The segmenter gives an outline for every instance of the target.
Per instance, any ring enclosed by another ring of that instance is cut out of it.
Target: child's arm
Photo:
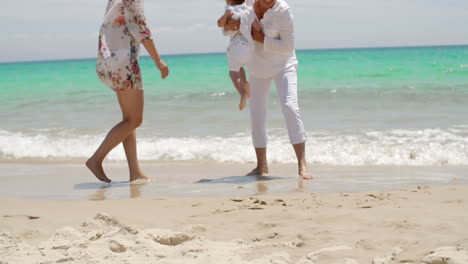
[[[225,26],[228,19],[232,17],[232,14],[229,10],[225,10],[227,11],[223,14],[224,15],[220,17],[217,22],[218,26],[219,27],[223,27]]]
[[[260,24],[257,20],[256,18],[252,24],[253,29],[256,31],[262,31],[262,28]]]

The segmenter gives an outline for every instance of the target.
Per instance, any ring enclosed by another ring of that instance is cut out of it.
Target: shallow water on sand
[[[10,197],[39,200],[100,200],[151,197],[220,197],[248,196],[269,194],[284,195],[305,192],[327,193],[384,191],[428,185],[432,186],[447,185],[468,185],[468,168],[464,166],[433,167],[361,166],[357,167],[341,166],[321,166],[311,168],[315,179],[308,181],[302,181],[297,178],[295,165],[271,165],[269,177],[243,176],[254,165],[250,164],[221,164],[201,162],[165,162],[157,163],[143,164],[143,170],[156,180],[146,184],[134,185],[128,184],[128,170],[124,163],[114,163],[106,164],[107,171],[113,180],[111,184],[98,182],[83,166],[76,164],[0,164],[0,193],[2,197]]]

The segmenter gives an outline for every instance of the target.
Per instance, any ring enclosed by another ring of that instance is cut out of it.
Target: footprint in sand
[[[199,233],[203,233],[207,231],[207,227],[201,224],[194,224],[186,227],[184,229],[185,232],[195,234]]]
[[[400,249],[402,248],[396,247],[389,253],[384,257],[378,258],[374,258],[373,260],[373,264],[387,264],[391,262],[392,261],[394,261],[397,256],[404,250]]]
[[[76,245],[82,244],[86,242],[86,238],[80,231],[75,228],[71,227],[64,227],[56,230],[55,232],[46,242],[42,243],[40,247],[45,248],[49,248],[55,250],[66,250]]]
[[[307,255],[295,263],[298,264],[314,264],[321,260],[322,258],[327,260],[327,256],[334,255],[338,251],[348,250],[352,250],[352,248],[348,246],[334,246],[336,247],[325,248],[312,252]],[[337,262],[334,263],[345,264],[353,264],[358,263],[351,259],[343,259],[343,261]]]
[[[25,218],[29,220],[36,220],[41,218],[38,216],[22,215],[3,215],[4,218]]]
[[[279,234],[280,233],[275,232],[274,233],[270,233],[262,236],[258,236],[251,239],[253,242],[257,242],[261,241],[274,239],[278,238]]]
[[[184,233],[178,232],[171,232],[166,230],[152,229],[147,231],[147,235],[154,241],[158,243],[163,245],[174,246],[181,244],[194,238],[194,237],[195,236]]]
[[[117,218],[113,217],[110,216],[104,213],[98,213],[94,218],[94,220],[102,222],[107,224],[113,226],[121,227],[122,225],[118,220]]]
[[[430,252],[430,254],[423,258],[422,262],[428,264],[464,264],[468,263],[468,249],[461,247],[442,247],[434,250]]]
[[[114,240],[112,240],[109,242],[109,246],[110,250],[116,253],[122,253],[127,251],[127,247],[120,243]]]
[[[273,223],[258,222],[257,225],[256,223],[257,228],[264,230],[265,229],[269,229],[274,228],[278,226],[277,224]]]

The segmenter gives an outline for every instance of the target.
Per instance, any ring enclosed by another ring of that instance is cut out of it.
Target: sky
[[[468,0],[285,0],[290,4],[295,18],[296,49],[319,49],[365,47],[455,45],[468,44]],[[0,62],[88,58],[96,57],[97,37],[108,0],[1,0],[0,15]],[[207,53],[224,51],[228,41],[216,26],[216,20],[224,11],[225,0],[145,0],[145,13],[149,24],[154,34],[156,45],[161,54]]]

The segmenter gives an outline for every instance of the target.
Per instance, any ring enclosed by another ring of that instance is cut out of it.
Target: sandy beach
[[[0,12],[2,23],[0,70],[0,264],[468,264],[468,31],[468,0],[438,1],[312,1],[308,0],[192,1],[106,0],[62,1],[2,0]],[[264,176],[245,176],[254,171]]]
[[[19,194],[0,199],[0,263],[239,263],[354,264],[358,263],[391,264],[399,263],[426,264],[468,264],[468,185],[464,184],[466,176],[464,167],[444,168],[398,168],[403,174],[408,173],[418,179],[417,175],[432,172],[434,177],[449,174],[445,183],[427,182],[423,185],[408,184],[404,189],[397,186],[389,191],[379,191],[377,187],[363,190],[352,186],[346,189],[312,189],[314,185],[332,185],[331,176],[341,179],[359,179],[363,184],[371,178],[371,173],[391,176],[389,168],[340,168],[331,175],[332,168],[316,168],[317,180],[304,183],[302,190],[293,176],[293,165],[272,165],[272,180],[251,180],[236,178],[250,164],[210,166],[181,163],[172,170],[175,180],[170,181],[169,164],[144,164],[151,171],[160,172],[159,182],[150,185],[187,191],[211,189],[220,189],[224,195],[214,192],[204,194],[152,193],[156,187],[132,187],[129,193],[139,194],[123,198],[130,186],[123,188],[126,173],[124,165],[111,165],[109,171],[114,172],[121,187],[93,188],[92,178],[86,178],[79,169],[71,169],[69,164],[31,164],[27,165],[5,164],[0,165],[4,182],[8,183],[14,176],[8,166],[20,168],[14,173],[21,174],[26,170],[40,172],[40,168],[48,168],[48,175],[55,175],[57,185],[71,192],[90,191],[92,195],[66,201],[59,196],[54,196],[54,188],[49,188],[51,195],[48,199],[18,199]],[[219,181],[212,184],[195,183],[203,178],[207,181]],[[32,182],[38,188],[43,188],[37,179]],[[280,185],[289,190],[278,191]],[[64,176],[65,167],[70,173]],[[11,177],[4,176],[9,170]],[[82,181],[73,181],[80,176]]]

